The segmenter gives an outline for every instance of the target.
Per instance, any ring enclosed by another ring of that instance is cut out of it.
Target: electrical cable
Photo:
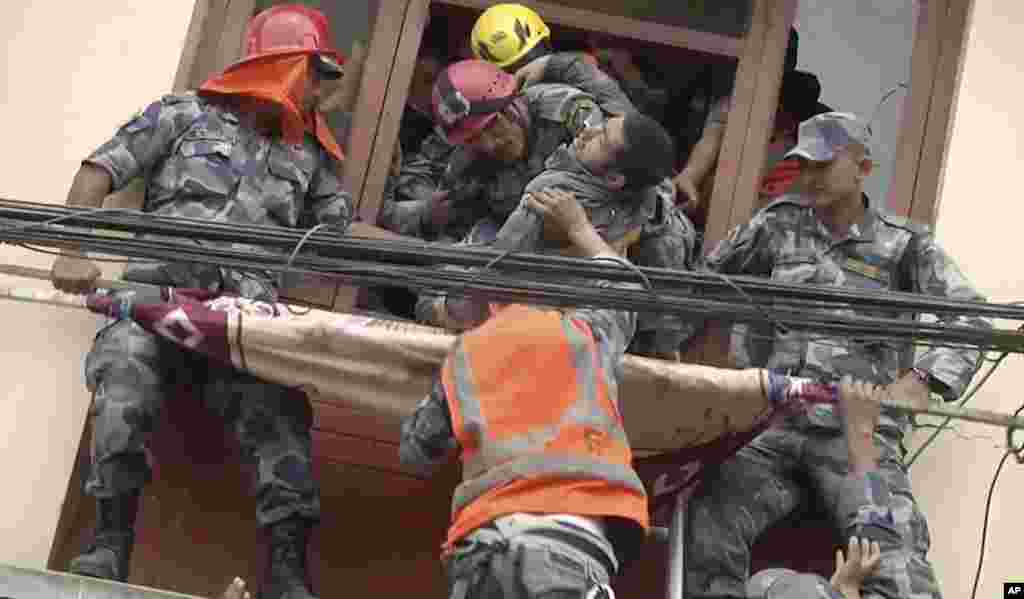
[[[986,501],[977,569],[976,570],[972,587],[971,599],[975,599],[984,561],[989,519],[992,499],[995,487],[1003,467],[1008,459],[1011,455],[1016,455],[1018,462],[1024,460],[1024,444],[1020,447],[1016,448],[1011,446],[1005,452],[1000,460],[988,490]],[[1015,419],[1024,409],[1024,404],[1014,412]]]
[[[1009,353],[1003,353],[994,361],[990,367],[982,377],[964,397],[957,403],[957,407],[964,407],[977,393],[993,374]],[[916,449],[906,464],[906,468],[910,468],[920,456],[936,439],[943,431],[947,425],[951,422],[952,418],[946,417],[936,430],[935,429],[922,445]]]
[[[95,214],[55,207],[40,208],[26,203],[0,202],[0,217],[21,219],[32,218],[53,222],[55,216],[66,220],[76,218],[81,226],[101,227],[114,230],[177,236],[185,238],[294,250],[296,242],[307,244],[322,257],[421,266],[455,265],[468,268],[501,262],[507,267],[524,273],[563,276],[570,273],[585,278],[627,281],[633,276],[619,268],[598,265],[577,259],[553,256],[526,255],[504,256],[495,261],[496,251],[483,248],[461,247],[405,241],[365,239],[276,227],[211,223],[197,219],[147,215],[144,219],[120,209],[103,210],[112,217],[96,223]],[[726,290],[731,294],[738,285],[760,303],[783,304],[811,309],[818,307],[873,309],[889,311],[900,310],[938,314],[968,314],[981,317],[1024,320],[1024,309],[979,302],[966,302],[903,292],[877,291],[819,286],[795,286],[750,276],[732,276],[727,278],[709,273],[652,268],[642,269],[656,288],[687,286],[705,296],[715,296]],[[5,232],[0,227],[0,239],[11,238],[26,242],[37,241],[16,232],[39,228],[22,224]],[[823,301],[849,303],[842,306],[821,306],[814,303]]]
[[[1024,335],[1016,331],[981,329],[936,323],[921,323],[905,319],[818,312],[785,306],[758,306],[721,300],[713,296],[691,294],[686,290],[661,289],[661,302],[654,301],[644,292],[619,288],[593,288],[565,283],[523,279],[515,273],[491,274],[477,273],[481,283],[474,285],[474,293],[507,303],[537,303],[558,306],[582,305],[623,310],[683,314],[707,319],[724,318],[747,322],[775,321],[791,328],[815,330],[837,336],[856,337],[858,342],[883,341],[903,343],[911,341],[921,345],[1024,352]],[[276,272],[288,269],[278,255],[221,247],[194,247],[144,239],[117,239],[63,231],[37,234],[31,237],[36,244],[58,235],[62,243],[73,242],[87,251],[179,262],[189,262],[245,270],[259,269]],[[463,272],[441,271],[410,266],[400,266],[332,259],[311,255],[297,255],[291,269],[367,285],[402,285],[415,290],[447,292],[465,290],[473,277]],[[621,268],[600,267],[605,272],[631,273]],[[572,264],[588,264],[587,260],[567,259]]]
[[[94,211],[0,202],[0,213],[50,222],[78,215],[78,225],[91,227],[88,232],[40,229],[39,224],[0,227],[0,241],[74,246],[90,251],[163,261],[190,262],[240,270],[299,271],[360,284],[400,285],[419,291],[463,292],[469,288],[496,300],[564,306],[583,305],[624,310],[684,314],[706,318],[725,318],[742,322],[761,322],[853,338],[853,342],[911,342],[918,345],[1024,352],[1024,335],[1003,330],[986,330],[943,323],[908,324],[907,319],[863,316],[851,317],[835,312],[918,311],[1024,320],[1024,309],[1013,306],[940,299],[919,295],[769,283],[755,277],[727,277],[719,273],[696,273],[654,268],[603,266],[592,261],[553,256],[515,255],[465,247],[454,248],[418,243],[356,239],[328,233],[261,226],[242,226],[147,214],[141,220],[136,212],[117,209]],[[639,273],[656,292],[643,298],[620,288],[612,291],[538,281],[523,275],[541,274],[556,280],[591,278],[630,281]],[[186,247],[144,237],[114,239],[91,230],[92,225],[127,231],[148,227],[147,232],[188,238],[190,242],[210,241],[214,246]],[[426,264],[461,262],[463,267],[481,263],[493,266],[504,260],[513,272],[471,276],[421,267]],[[232,251],[219,246],[236,244],[248,247],[259,246],[268,239],[276,239],[277,248],[292,251],[286,260],[273,253]],[[315,255],[298,255],[307,244]],[[108,214],[101,222],[93,222],[97,214]],[[745,302],[732,301],[738,291]],[[342,258],[321,255],[338,252]]]

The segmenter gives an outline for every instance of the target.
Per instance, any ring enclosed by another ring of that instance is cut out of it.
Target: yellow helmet
[[[475,23],[471,35],[472,49],[476,58],[490,62],[501,68],[506,68],[517,63],[542,41],[550,36],[550,30],[537,13],[528,7],[518,4],[505,3],[492,6],[482,13]]]

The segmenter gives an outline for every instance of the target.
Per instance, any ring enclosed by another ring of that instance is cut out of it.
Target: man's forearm
[[[74,177],[71,188],[67,196],[66,205],[70,207],[101,208],[104,200],[112,191],[113,181],[110,175],[105,169],[91,164],[83,164]]]
[[[574,246],[579,249],[584,257],[588,258],[592,258],[603,255],[618,255],[598,233],[593,226],[589,226],[570,232],[569,237]]]
[[[724,126],[712,126],[706,128],[704,134],[695,146],[683,171],[698,189],[713,167],[718,157],[724,133]]]
[[[84,162],[76,174],[66,200],[66,206],[71,207],[90,208],[97,209],[102,207],[105,199],[111,192],[113,187],[113,181],[109,173],[103,168]],[[64,255],[74,257],[86,257],[86,254],[76,247],[62,245],[61,250]]]

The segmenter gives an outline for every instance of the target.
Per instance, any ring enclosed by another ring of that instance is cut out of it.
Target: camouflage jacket
[[[669,181],[637,192],[618,192],[605,186],[602,179],[593,177],[576,158],[571,145],[565,145],[547,160],[547,169],[527,185],[524,194],[550,187],[557,187],[574,192],[597,230],[616,251],[642,266],[690,270],[695,250],[696,232],[691,222],[674,204],[675,187]],[[500,227],[493,219],[482,219],[459,245],[485,245],[496,249],[526,252],[571,254],[566,240],[546,232],[539,218],[527,206],[524,201]],[[694,335],[699,325],[687,319],[668,314],[642,313],[639,319],[635,353],[649,355],[674,351]],[[446,313],[451,304],[445,295],[425,291],[419,297],[416,308],[417,320],[437,326],[459,329],[460,325],[447,317]]]
[[[424,475],[430,474],[447,461],[459,447],[453,432],[450,413],[443,386],[437,374],[430,394],[419,403],[414,413],[403,419],[401,431],[400,455],[402,463]],[[619,310],[586,308],[564,313],[563,318],[588,325],[593,334],[601,360],[601,372],[609,374],[608,387],[616,404],[615,392],[622,377],[622,358],[633,337],[636,326],[636,313]],[[639,288],[635,283],[613,283],[606,281],[598,281],[593,284],[602,287]],[[621,262],[626,262],[620,258],[613,258]],[[526,377],[535,373],[524,373]]]
[[[527,124],[527,155],[521,162],[510,165],[472,156],[465,151],[455,152],[444,169],[446,180],[465,188],[459,195],[459,209],[466,205],[481,204],[487,208],[487,214],[497,222],[503,222],[517,207],[526,184],[544,170],[547,158],[560,146],[572,140],[589,123],[596,123],[603,119],[603,113],[593,97],[576,88],[559,84],[542,84],[525,89],[520,105]]]
[[[398,175],[388,177],[377,225],[399,234],[427,239],[435,236],[429,222],[430,203],[433,194],[442,188],[442,182],[450,160],[457,148],[448,143],[437,134],[430,134],[421,144],[417,152],[405,155]]]
[[[539,84],[562,84],[575,87],[591,95],[604,112],[615,115],[621,115],[638,110],[629,94],[620,86],[619,82],[589,62],[584,54],[577,52],[559,52],[549,56]]]
[[[543,170],[545,160],[557,147],[573,139],[589,118],[599,118],[603,113],[622,114],[636,109],[615,81],[587,62],[577,53],[559,53],[551,56],[540,83],[525,90],[524,95],[530,127],[528,134],[528,157],[521,163],[512,167],[483,159],[475,159],[468,151],[454,148],[435,134],[427,138],[418,152],[403,162],[400,175],[389,180],[378,224],[396,233],[430,239],[462,239],[479,219],[489,217],[501,223],[516,208],[525,185]],[[433,231],[428,223],[431,195],[439,189],[450,190],[456,206],[456,219],[441,231]]]
[[[146,178],[144,212],[232,223],[304,228],[325,222],[345,231],[352,220],[351,197],[340,188],[336,162],[309,133],[301,145],[290,145],[266,135],[247,125],[240,113],[194,94],[169,95],[152,104],[119,129],[117,133],[84,161],[104,169],[111,175],[115,192],[137,176]],[[212,266],[166,264],[162,265],[129,265],[124,276],[128,280],[238,292],[248,296],[273,297],[281,281],[264,273],[242,273]],[[257,248],[235,246],[249,251]]]
[[[780,282],[910,292],[960,300],[985,301],[936,241],[930,230],[905,219],[882,214],[865,199],[866,211],[863,220],[852,228],[848,236],[836,239],[816,216],[813,208],[801,204],[797,196],[786,195],[765,207],[749,223],[738,227],[706,257],[706,267],[717,272],[767,277]],[[835,381],[844,374],[886,385],[895,380],[911,348],[905,343],[838,337],[828,338],[802,330],[766,331],[757,326],[750,326],[742,342],[743,364],[784,370],[794,374]],[[929,374],[931,390],[950,402],[961,396],[981,363],[981,352],[967,349],[935,348],[918,355],[914,366]],[[831,407],[817,406],[809,416],[814,424],[830,428],[839,427]],[[883,409],[881,425],[902,430],[909,424],[909,418]],[[944,316],[942,322],[991,329],[991,324],[982,318]],[[913,314],[861,312],[866,315],[910,318]],[[840,313],[855,314],[851,309]]]

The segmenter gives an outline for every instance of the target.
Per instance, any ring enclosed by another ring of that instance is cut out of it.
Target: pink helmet
[[[317,57],[316,67],[327,76],[336,78],[341,76],[341,66],[345,61],[345,57],[331,46],[331,37],[329,24],[325,15],[317,10],[299,4],[286,4],[272,7],[258,14],[250,20],[245,36],[245,54],[242,59],[229,67],[231,69],[263,57],[278,54],[304,53]]]
[[[460,144],[473,135],[487,127],[517,96],[517,83],[514,77],[489,62],[481,60],[464,60],[451,65],[441,73],[434,85],[432,93],[432,106],[435,120],[451,143]]]

